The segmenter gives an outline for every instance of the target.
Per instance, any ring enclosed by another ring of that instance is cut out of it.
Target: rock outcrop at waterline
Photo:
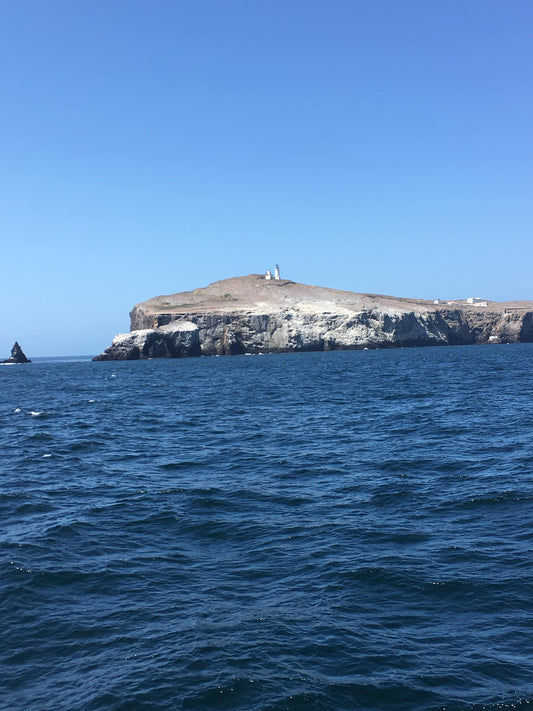
[[[437,304],[428,301],[349,292],[300,284],[287,280],[266,280],[261,274],[218,281],[201,289],[151,299],[135,306],[131,313],[131,332],[116,337],[110,347],[94,360],[114,360],[148,358],[170,358],[191,356],[394,347],[515,342],[533,342],[533,302],[486,302],[482,305],[460,301]]]
[[[115,337],[110,347],[102,354],[98,356],[93,360],[126,360],[156,358],[172,358],[198,356],[202,354],[200,344],[198,327],[189,321],[177,320],[159,328],[146,328],[134,330],[127,334],[120,334]]]
[[[11,351],[11,356],[7,359],[0,361],[0,364],[15,364],[30,363],[31,361],[27,358],[22,349],[16,340]]]

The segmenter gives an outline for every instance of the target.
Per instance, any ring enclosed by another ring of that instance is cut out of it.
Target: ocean
[[[162,710],[309,711],[375,710],[384,711],[489,711],[533,708],[533,345],[521,344],[94,363],[87,359],[43,359],[27,365],[0,367],[0,612],[0,709],[8,711],[157,711]]]

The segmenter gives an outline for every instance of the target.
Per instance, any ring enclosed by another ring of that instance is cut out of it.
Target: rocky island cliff
[[[165,296],[159,296],[135,305],[130,314],[131,333],[116,336],[111,346],[94,360],[110,360],[187,357],[192,356],[396,347],[519,342],[533,342],[533,302],[487,302],[464,300],[436,303],[429,301],[350,292],[301,284],[285,279],[270,279],[257,274],[214,282],[207,287]]]

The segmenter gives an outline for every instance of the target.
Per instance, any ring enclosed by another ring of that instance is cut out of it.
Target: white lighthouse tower
[[[280,270],[279,265],[276,265],[275,268],[274,275],[274,279],[276,280],[280,280]]]

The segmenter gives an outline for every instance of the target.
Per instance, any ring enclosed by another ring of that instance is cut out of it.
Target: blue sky
[[[0,280],[1,313],[0,356],[18,339],[29,356],[98,353],[129,326],[128,312],[135,303],[157,295],[203,286],[215,280],[262,271],[279,262],[283,276],[301,282],[351,290],[425,298],[480,296],[496,300],[531,299],[533,156],[533,3],[527,0],[217,0],[0,0],[0,220],[2,240]]]

